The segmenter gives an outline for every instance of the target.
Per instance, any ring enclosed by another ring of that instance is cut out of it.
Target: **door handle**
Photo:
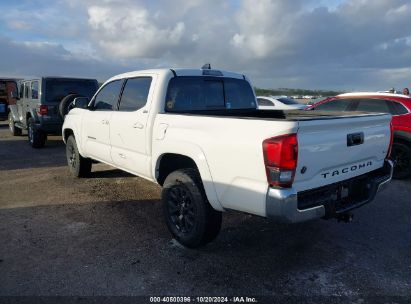
[[[109,121],[105,119],[104,118],[101,122],[102,124],[107,125],[109,124]]]
[[[140,123],[136,122],[138,123],[133,124],[133,128],[143,129],[144,127],[144,125]]]

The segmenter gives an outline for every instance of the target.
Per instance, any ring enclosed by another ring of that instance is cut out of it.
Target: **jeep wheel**
[[[175,171],[168,175],[163,185],[162,198],[163,208],[168,228],[177,241],[189,248],[195,248],[206,244],[214,239],[218,234],[221,228],[222,216],[221,212],[214,210],[207,200],[198,171],[194,169],[183,169]]]
[[[8,117],[9,127],[10,131],[13,136],[20,136],[22,134],[22,130],[19,128],[15,126],[15,123],[11,112],[10,111]]]
[[[69,107],[72,102],[73,102],[75,98],[80,97],[81,95],[73,93],[66,96],[62,99],[59,105],[59,112],[60,116],[64,119],[65,115],[67,115],[69,111]]]
[[[403,179],[408,177],[411,176],[411,146],[403,143],[397,142],[395,142],[392,147],[391,159],[394,161],[395,165],[394,169],[393,178],[398,179]]]
[[[74,136],[70,136],[67,140],[66,149],[66,156],[69,169],[72,174],[76,177],[86,177],[90,174],[92,166],[92,159],[82,157],[79,152]]]
[[[28,121],[28,140],[30,145],[34,148],[42,148],[45,144],[47,137],[47,135],[43,132],[35,127],[35,122],[33,118],[29,118]]]

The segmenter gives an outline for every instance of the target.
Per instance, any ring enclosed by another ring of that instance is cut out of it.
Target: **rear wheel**
[[[10,111],[8,117],[9,127],[10,131],[13,136],[20,136],[22,134],[22,130],[19,128],[15,126],[15,124],[12,113]]]
[[[30,145],[34,148],[42,148],[45,144],[47,137],[47,135],[43,132],[35,127],[35,122],[33,118],[29,118],[28,121],[28,140]]]
[[[92,166],[92,159],[82,157],[79,152],[78,149],[75,138],[71,135],[67,140],[66,149],[66,156],[69,169],[72,174],[76,177],[86,177],[90,174]]]
[[[182,169],[173,172],[167,176],[163,186],[162,196],[163,208],[168,228],[177,241],[189,248],[195,248],[206,244],[214,239],[218,234],[221,228],[222,216],[221,212],[214,210],[207,200],[199,174],[196,169]]]
[[[411,145],[406,144],[401,142],[395,142],[392,147],[391,158],[394,161],[395,165],[394,169],[393,178],[398,179],[403,179],[411,176]]]

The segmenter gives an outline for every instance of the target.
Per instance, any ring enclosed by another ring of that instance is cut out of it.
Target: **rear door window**
[[[390,109],[386,100],[376,99],[358,99],[358,104],[355,110],[358,111],[370,112],[383,113],[391,113]]]
[[[152,79],[151,77],[140,77],[128,79],[124,87],[120,102],[119,111],[135,111],[145,106],[148,96]]]
[[[320,104],[315,107],[315,110],[324,111],[346,111],[351,102],[351,100],[349,99],[334,99],[327,102]]]
[[[24,98],[28,98],[29,96],[29,88],[30,84],[31,83],[27,82],[25,84],[24,94]]]
[[[167,90],[165,111],[170,112],[193,111],[227,109],[255,109],[256,105],[254,93],[248,82],[242,79],[199,76],[179,76],[171,79]]]
[[[37,81],[33,81],[31,84],[31,98],[35,100],[39,99],[38,98],[38,94],[39,82]]]

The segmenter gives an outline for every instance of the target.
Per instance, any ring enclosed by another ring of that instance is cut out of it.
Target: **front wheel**
[[[198,171],[194,169],[182,169],[173,172],[167,176],[163,186],[162,197],[163,208],[168,228],[177,241],[189,248],[194,248],[199,247],[213,240],[218,234],[221,228],[222,216],[221,212],[214,210],[207,200]]]
[[[10,131],[13,136],[20,136],[22,134],[22,130],[19,128],[15,126],[15,124],[12,113],[10,112],[9,111],[8,117],[9,127]]]
[[[393,178],[398,179],[403,179],[411,176],[411,146],[401,142],[394,142],[392,148],[391,159],[394,161],[395,165],[393,174]]]
[[[92,159],[82,157],[79,152],[74,136],[70,136],[67,140],[66,149],[66,156],[69,169],[72,174],[76,177],[86,177],[90,174],[92,166]]]

